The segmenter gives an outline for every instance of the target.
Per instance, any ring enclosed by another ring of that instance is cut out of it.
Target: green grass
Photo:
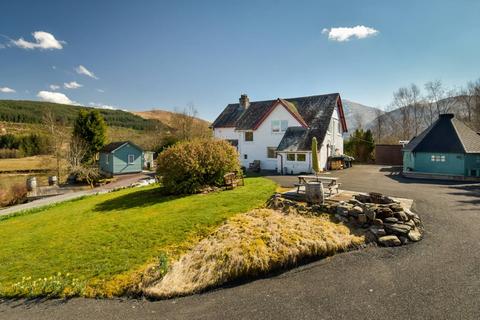
[[[13,283],[22,282],[22,278],[32,279],[47,278],[58,273],[67,274],[96,289],[85,295],[111,295],[122,294],[125,287],[132,285],[130,276],[166,252],[173,252],[175,248],[181,248],[194,237],[203,236],[232,215],[250,210],[263,204],[276,188],[272,181],[262,178],[248,178],[245,186],[228,191],[179,197],[161,195],[159,187],[134,188],[64,203],[27,214],[0,221],[0,234],[1,238],[0,255],[1,266],[0,275],[0,294],[7,295]]]

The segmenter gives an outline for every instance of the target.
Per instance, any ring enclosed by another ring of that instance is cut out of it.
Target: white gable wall
[[[235,128],[231,127],[228,127],[224,128],[214,128],[214,137],[221,139],[230,140],[240,139],[239,138],[238,132],[235,131]]]
[[[277,167],[277,159],[275,158],[271,159],[267,157],[267,147],[273,147],[277,148],[284,135],[285,132],[280,132],[276,133],[272,132],[272,128],[271,124],[272,120],[288,120],[288,127],[295,126],[301,126],[300,122],[296,119],[293,116],[283,105],[278,104],[275,108],[269,115],[253,133],[253,142],[245,141],[245,131],[239,131],[239,146],[240,160],[243,166],[248,168],[249,164],[255,160],[260,160],[260,165],[262,169],[269,170],[275,170]],[[245,159],[245,155],[247,155],[247,159]]]

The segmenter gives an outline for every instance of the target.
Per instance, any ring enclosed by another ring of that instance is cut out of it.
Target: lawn
[[[170,254],[190,243],[192,238],[203,236],[229,217],[262,205],[275,190],[275,185],[272,181],[262,178],[247,178],[245,186],[234,190],[180,197],[170,196],[161,196],[159,186],[129,189],[59,204],[46,209],[0,221],[0,232],[2,243],[0,250],[1,269],[0,274],[0,294],[17,282],[42,278],[46,281],[58,273],[70,275],[91,289],[85,295],[113,295],[122,294],[125,288],[131,285],[131,276],[164,254]]]

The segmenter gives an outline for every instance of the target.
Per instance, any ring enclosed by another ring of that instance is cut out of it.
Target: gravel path
[[[357,166],[351,169],[332,174],[340,177],[342,188],[355,191],[372,191],[385,193],[394,196],[415,199],[414,208],[421,216],[426,230],[425,239],[416,244],[393,248],[370,248],[336,255],[275,276],[199,295],[157,302],[130,299],[99,300],[78,298],[65,302],[56,300],[40,301],[7,301],[0,305],[0,319],[480,319],[480,186],[449,183],[407,180],[387,168],[375,166]],[[294,177],[271,177],[285,185],[296,182]]]

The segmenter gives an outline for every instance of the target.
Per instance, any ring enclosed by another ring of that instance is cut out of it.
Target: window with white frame
[[[296,160],[299,162],[305,162],[306,160],[306,154],[297,154],[296,156]]]
[[[337,121],[338,129],[338,134],[340,134],[341,136],[343,129],[340,121]]]
[[[271,123],[271,130],[273,133],[277,133],[284,132],[287,130],[288,126],[288,120],[272,120]]]
[[[249,131],[245,132],[245,141],[253,141],[253,133],[252,131]]]
[[[293,153],[288,153],[287,156],[287,161],[295,161],[295,154]]]
[[[445,162],[446,160],[446,159],[445,155],[431,155],[431,162]]]
[[[129,154],[128,157],[128,164],[133,164],[135,159],[135,156],[131,154]]]

